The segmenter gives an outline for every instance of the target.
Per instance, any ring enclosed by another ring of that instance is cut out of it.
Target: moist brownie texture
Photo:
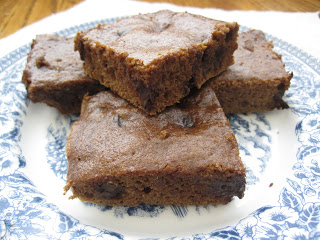
[[[66,191],[72,188],[73,198],[78,198],[84,201],[105,205],[167,204],[186,205],[226,204],[235,196],[242,198],[244,193],[245,185],[245,169],[241,161],[237,143],[228,121],[212,89],[208,88],[203,88],[180,102],[178,106],[172,106],[156,116],[152,116],[126,102],[109,91],[101,92],[91,97],[85,96],[79,120],[73,126],[67,144],[67,156],[69,164],[67,179]]]
[[[98,81],[91,79],[85,75],[82,67],[83,63],[80,58],[78,52],[74,52],[74,42],[73,38],[66,38],[55,35],[38,35],[31,45],[31,49],[28,55],[26,67],[23,73],[22,81],[26,85],[28,98],[34,102],[43,102],[58,109],[61,113],[80,113],[82,98],[88,92],[91,94],[107,89],[98,82]]]
[[[238,23],[227,23],[187,13],[177,13],[164,10],[154,13],[137,15],[123,19],[111,24],[101,25],[86,32],[79,32],[75,39],[75,49],[79,51],[81,57],[84,61],[84,67],[86,74],[92,78],[96,79],[123,98],[152,115],[163,110],[167,106],[177,103],[180,99],[189,94],[191,88],[195,87],[200,88],[203,83],[222,72],[233,63],[233,53],[237,46],[236,40],[238,29]]]
[[[208,81],[209,85],[213,88],[225,113],[247,113],[271,110],[277,108],[279,109],[288,108],[288,105],[282,99],[285,91],[289,88],[291,79],[293,75],[286,71],[280,55],[274,52],[272,42],[267,41],[263,32],[258,30],[251,30],[238,35],[238,48],[234,53],[234,57],[235,63],[218,76]]]

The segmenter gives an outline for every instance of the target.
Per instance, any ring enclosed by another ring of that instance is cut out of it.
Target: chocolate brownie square
[[[84,61],[84,68],[87,75],[99,81],[123,98],[152,115],[162,111],[168,106],[175,104],[182,98],[188,95],[192,87],[200,88],[204,82],[220,73],[233,63],[233,53],[237,46],[236,40],[238,29],[238,23],[227,23],[184,12],[180,13],[164,10],[154,13],[137,15],[122,19],[114,23],[102,25],[84,32],[78,33],[75,39],[75,49],[79,51],[81,57]]]
[[[209,85],[215,92],[220,103],[226,114],[233,113],[247,113],[265,111],[269,111],[276,108],[278,109],[289,108],[282,98],[285,91],[289,88],[291,79],[293,74],[286,71],[280,55],[273,51],[273,43],[267,41],[263,32],[259,30],[250,30],[239,34],[238,40],[238,48],[234,53],[235,63],[218,76],[208,81]]]
[[[70,113],[80,113],[82,98],[87,92],[91,94],[107,89],[99,83],[99,82],[90,78],[85,75],[82,67],[83,63],[80,59],[78,52],[74,52],[74,42],[73,38],[67,38],[55,35],[38,35],[33,41],[30,52],[29,52],[25,69],[23,73],[22,81],[26,85],[28,98],[34,102],[43,102],[50,106],[57,108],[60,112],[65,114]]]
[[[65,191],[72,189],[73,194],[72,198],[78,198],[83,201],[106,205],[138,205],[142,203],[149,204],[203,205],[212,204],[225,204],[231,201],[234,196],[242,198],[245,190],[245,168],[239,156],[238,145],[229,123],[212,89],[204,88],[179,102],[178,106],[173,106],[154,116],[149,115],[108,91],[85,97],[83,103],[79,120],[73,126],[67,144],[67,156],[69,164]]]

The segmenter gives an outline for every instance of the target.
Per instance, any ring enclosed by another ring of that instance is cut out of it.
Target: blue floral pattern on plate
[[[276,52],[282,54],[287,70],[295,72],[290,89],[285,96],[293,114],[299,119],[295,124],[294,135],[298,143],[298,147],[295,151],[296,158],[290,166],[291,170],[286,173],[285,183],[281,188],[277,200],[268,205],[261,206],[233,224],[229,224],[219,229],[192,234],[185,238],[173,236],[168,239],[320,239],[320,103],[320,78],[319,61],[287,43],[268,35],[268,39],[273,41]],[[30,238],[51,239],[124,239],[128,236],[121,233],[83,223],[82,219],[77,219],[63,211],[56,205],[50,202],[31,180],[30,175],[25,171],[28,163],[21,148],[21,129],[27,117],[28,104],[25,88],[21,82],[21,78],[30,44],[19,48],[0,59],[0,120],[1,124],[0,133],[0,237],[4,239],[26,239]],[[264,175],[273,156],[272,148],[275,143],[273,139],[272,124],[262,112],[261,114],[235,115],[228,116],[239,143],[240,153],[247,168],[247,191],[263,180]],[[67,168],[67,161],[65,155],[65,143],[72,124],[78,116],[70,115],[65,116],[59,115],[47,129],[46,136],[47,142],[45,146],[47,164],[56,177],[65,181]],[[112,212],[115,218],[123,218],[137,216],[144,218],[159,218],[171,211],[175,217],[183,221],[193,209],[200,215],[211,211],[209,206],[182,207],[176,206],[154,206],[144,205],[137,207],[104,207],[88,204],[88,212],[95,208],[102,212]],[[77,26],[57,33],[64,36],[70,36],[81,30],[87,29],[101,23],[113,22],[114,18]]]

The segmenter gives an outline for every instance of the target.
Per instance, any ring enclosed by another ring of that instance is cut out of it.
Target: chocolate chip
[[[116,186],[115,184],[106,182],[104,183],[96,184],[95,188],[98,196],[99,198],[108,199],[120,198],[122,194],[123,192],[124,194],[124,188],[120,186]]]
[[[134,80],[132,82],[134,83],[136,87],[136,91],[139,93],[142,107],[148,111],[152,110],[155,100],[158,95],[156,90],[152,87],[150,86],[146,86],[143,82]]]
[[[208,192],[217,196],[222,196],[232,194],[237,191],[237,195],[240,199],[241,198],[243,197],[243,193],[244,179],[242,176],[237,176],[239,177],[234,177],[234,179],[230,180],[215,179],[215,180],[212,184],[208,190]]]
[[[151,192],[153,190],[149,187],[145,187],[143,190],[143,192],[145,192],[147,194]]]

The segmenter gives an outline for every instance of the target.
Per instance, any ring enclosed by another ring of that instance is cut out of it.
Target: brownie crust
[[[27,63],[22,77],[22,81],[26,86],[28,98],[33,102],[43,102],[50,106],[57,108],[62,114],[73,113],[80,113],[83,96],[87,93],[93,94],[106,89],[106,88],[97,81],[85,76],[82,65],[83,65],[78,53],[74,51],[74,39],[55,35],[38,35],[33,41],[27,59]]]
[[[115,205],[164,204],[189,205],[225,204],[231,201],[234,196],[243,197],[245,186],[245,169],[240,159],[238,146],[230,125],[211,88],[206,88],[199,91],[185,99],[177,106],[170,107],[156,116],[151,116],[109,92],[102,92],[90,97],[85,97],[82,107],[80,118],[73,126],[66,148],[69,165],[67,179],[66,191],[72,189],[73,197],[86,202],[91,202],[103,205]]]
[[[204,82],[220,73],[233,63],[233,53],[237,46],[236,40],[239,27],[237,23],[227,23],[187,13],[177,13],[164,10],[155,13],[138,15],[119,20],[115,23],[102,25],[84,32],[78,33],[75,39],[75,49],[79,51],[84,64],[84,68],[87,75],[99,81],[123,98],[152,115],[162,111],[167,106],[172,105],[189,94],[191,88],[200,88]]]
[[[282,99],[285,91],[289,88],[291,79],[293,74],[286,71],[280,55],[273,51],[273,43],[267,41],[263,32],[259,30],[250,30],[239,34],[238,40],[238,48],[234,53],[234,57],[235,63],[218,76],[208,81],[209,84],[215,92],[225,113],[246,113],[268,111],[275,109],[284,109],[289,107],[286,102]]]

